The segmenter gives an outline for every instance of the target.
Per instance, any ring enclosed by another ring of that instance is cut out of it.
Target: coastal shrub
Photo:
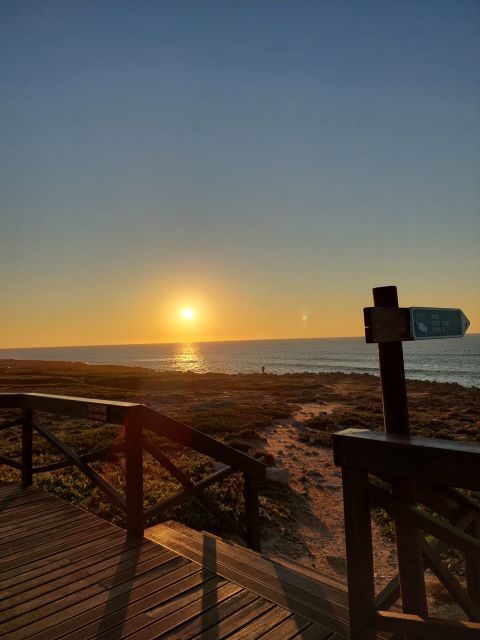
[[[371,510],[371,514],[373,519],[378,526],[382,534],[388,541],[393,542],[395,541],[395,527],[394,522],[390,516],[387,511],[378,507]]]
[[[312,446],[324,446],[331,447],[333,444],[333,433],[328,431],[317,431],[314,433],[303,433],[298,437],[299,441]]]
[[[250,440],[259,440],[264,442],[268,441],[256,431],[250,429],[242,430],[235,434],[228,434],[224,437],[226,442],[234,438],[238,438]]]
[[[255,404],[228,406],[212,405],[206,408],[203,407],[193,411],[191,417],[190,422],[193,427],[205,433],[218,433],[236,432],[246,429],[252,430],[263,427],[269,426],[274,420],[286,418],[290,415],[292,411],[291,407],[282,403],[263,403],[261,404]]]

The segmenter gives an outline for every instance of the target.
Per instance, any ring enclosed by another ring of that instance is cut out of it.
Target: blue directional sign
[[[470,323],[463,313],[461,309],[409,307],[411,330],[411,336],[414,340],[427,339],[459,337],[463,337]]]

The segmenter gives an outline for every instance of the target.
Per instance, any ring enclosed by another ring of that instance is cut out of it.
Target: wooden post
[[[480,607],[480,557],[476,554],[470,553],[466,555],[466,568],[467,592],[476,605]],[[467,528],[466,532],[480,540],[480,517],[477,515],[471,525]]]
[[[126,423],[125,428],[125,441],[126,445],[125,449],[126,463],[126,503],[127,535],[129,539],[135,539],[143,536],[144,530],[143,491],[143,459],[142,436],[142,425]]]
[[[244,472],[244,490],[245,510],[246,520],[247,544],[252,550],[260,551],[261,544],[260,541],[260,521],[259,512],[258,489],[258,482],[256,478]]]
[[[377,635],[373,624],[375,613],[375,600],[372,541],[370,511],[370,507],[368,495],[368,472],[342,467],[345,531],[347,562],[350,633],[350,640],[376,640]]]
[[[410,434],[407,396],[402,341],[382,342],[378,343],[385,432],[408,436]],[[406,522],[400,517],[396,515],[395,524],[399,572],[403,609],[404,613],[427,615],[428,611],[424,578],[424,567],[421,546],[421,533]],[[407,504],[416,505],[415,481],[399,480],[392,483],[392,491],[394,498]],[[374,306],[398,308],[397,290],[395,286],[373,288]]]
[[[385,432],[405,435],[409,435],[409,426],[408,405],[404,367],[402,341],[396,342],[382,342],[378,343],[380,372],[382,391]],[[374,307],[393,307],[398,308],[397,290],[395,286],[373,288]]]
[[[22,435],[22,488],[25,489],[32,485],[32,462],[33,440],[32,421],[33,411],[29,409],[24,409],[23,412]]]

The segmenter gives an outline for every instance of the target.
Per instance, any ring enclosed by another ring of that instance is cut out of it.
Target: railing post
[[[260,551],[260,519],[259,512],[258,489],[258,480],[248,473],[244,473],[244,495],[246,520],[247,544],[252,550]]]
[[[350,640],[375,640],[377,635],[374,629],[375,599],[373,557],[370,506],[368,491],[368,472],[342,467],[344,511],[345,532],[347,563],[348,591],[350,626]]]
[[[23,412],[22,435],[22,453],[21,457],[22,461],[22,488],[25,489],[32,484],[32,461],[33,439],[32,423],[33,411],[29,409],[24,409]]]
[[[143,459],[142,436],[142,428],[139,424],[127,422],[125,426],[125,433],[126,483],[126,502],[127,536],[130,539],[135,539],[143,536],[144,530],[143,489]]]

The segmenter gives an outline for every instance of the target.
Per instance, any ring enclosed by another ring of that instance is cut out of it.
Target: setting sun
[[[194,313],[193,309],[189,308],[186,308],[181,311],[181,315],[184,320],[192,320],[194,317]]]

